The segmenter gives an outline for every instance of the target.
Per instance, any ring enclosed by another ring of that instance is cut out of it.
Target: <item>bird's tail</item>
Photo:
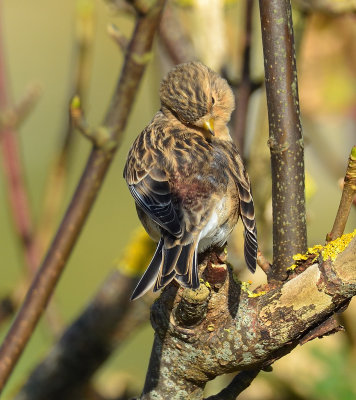
[[[164,239],[161,238],[151,262],[135,289],[131,297],[131,300],[135,300],[143,295],[154,285],[153,291],[155,292],[159,290],[175,279],[179,282],[182,286],[195,289],[199,287],[198,271],[197,264],[197,243],[193,242],[186,245],[178,245],[167,249],[164,245]]]

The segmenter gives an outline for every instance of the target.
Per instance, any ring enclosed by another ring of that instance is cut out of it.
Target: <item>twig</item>
[[[136,24],[125,59],[120,78],[103,125],[110,133],[110,138],[102,148],[95,147],[93,148],[82,176],[60,226],[41,267],[35,277],[33,281],[22,306],[0,349],[0,390],[2,390],[16,363],[28,341],[56,285],[99,191],[120,141],[140,81],[148,61],[154,35],[159,22],[164,0],[158,0],[151,5],[148,14],[138,13]]]
[[[257,376],[261,370],[249,370],[247,371],[243,371],[237,374],[226,388],[225,388],[217,394],[209,397],[204,400],[235,400],[239,394],[250,386],[252,382]]]
[[[125,53],[127,49],[129,42],[128,38],[123,34],[115,24],[110,24],[108,27],[108,33],[114,40],[117,44],[123,53]]]
[[[350,211],[352,205],[356,194],[356,146],[354,146],[351,151],[345,176],[343,189],[341,198],[337,214],[335,218],[334,224],[332,229],[330,233],[328,233],[326,240],[330,241],[334,240],[342,235],[344,231]]]
[[[304,253],[307,248],[306,220],[305,213],[304,148],[300,118],[298,91],[291,5],[289,0],[276,0],[266,1],[260,0],[260,10],[265,68],[265,76],[269,122],[269,143],[271,155],[272,177],[273,233],[273,266],[270,277],[277,280],[286,279],[285,265],[291,264],[293,255],[297,253]]]
[[[17,129],[32,110],[38,100],[41,93],[41,87],[37,84],[32,84],[26,91],[24,95],[17,104],[5,110],[1,110],[0,121],[0,140],[1,138],[1,132],[4,130],[13,130]]]
[[[246,0],[245,3],[246,10],[245,23],[245,27],[244,46],[243,53],[242,74],[240,83],[236,92],[237,107],[234,113],[233,120],[234,122],[233,137],[236,144],[241,153],[244,154],[244,146],[246,131],[246,125],[249,99],[252,92],[252,88],[254,84],[251,80],[250,69],[251,46],[252,32],[252,27],[253,5],[255,0]]]

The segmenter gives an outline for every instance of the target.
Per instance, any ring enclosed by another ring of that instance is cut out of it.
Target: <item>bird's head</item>
[[[222,139],[230,139],[226,125],[230,118],[235,105],[233,93],[226,81],[203,64],[199,62],[188,62],[190,63],[181,64],[172,69],[162,82],[160,90],[160,96],[163,112],[168,111],[181,122],[187,125],[198,128],[207,134],[215,136]]]

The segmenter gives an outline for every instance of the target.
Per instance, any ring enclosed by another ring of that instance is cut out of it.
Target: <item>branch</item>
[[[126,55],[122,71],[107,114],[104,120],[104,128],[108,133],[108,139],[101,148],[94,146],[92,150],[80,181],[59,228],[44,260],[30,287],[24,302],[0,349],[0,391],[2,390],[16,363],[33,332],[56,285],[99,191],[116,150],[120,143],[130,110],[150,54],[153,38],[159,22],[164,0],[156,0],[145,14],[142,9],[137,10],[137,22]]]
[[[260,9],[265,69],[265,76],[269,122],[269,143],[271,155],[272,176],[273,232],[273,267],[270,277],[278,280],[286,278],[285,266],[292,263],[292,256],[297,253],[305,253],[307,246],[306,219],[305,215],[304,174],[304,148],[300,116],[296,67],[291,6],[289,0],[276,0],[266,1],[260,0]]]
[[[17,400],[66,399],[81,397],[77,394],[84,392],[92,375],[104,362],[109,356],[126,338],[130,337],[137,327],[148,319],[152,296],[145,297],[145,301],[130,302],[129,299],[132,291],[137,283],[137,278],[145,268],[149,259],[153,256],[156,247],[142,227],[133,236],[117,264],[118,271],[111,273],[99,289],[95,297],[77,319],[69,327],[49,354],[32,373],[27,382],[16,398]]]
[[[334,240],[342,235],[344,231],[350,211],[356,192],[356,146],[354,146],[349,157],[348,165],[345,176],[344,180],[344,184],[341,198],[337,214],[335,218],[334,224],[331,232],[327,236],[327,241]]]
[[[206,303],[201,309],[200,320],[196,314],[193,320],[186,319],[183,323],[176,315],[182,315],[182,307],[187,309],[197,302],[196,291],[184,290],[176,285],[170,285],[152,306],[151,321],[156,333],[147,377],[141,400],[153,399],[158,400],[188,398],[194,400],[202,400],[205,384],[219,375],[239,371],[254,371],[251,376],[259,370],[270,366],[273,362],[287,354],[307,337],[311,332],[326,335],[328,326],[334,331],[335,325],[324,324],[324,330],[314,330],[321,324],[347,305],[352,297],[356,295],[356,238],[355,234],[342,237],[345,247],[333,248],[330,243],[321,254],[318,261],[278,287],[273,283],[264,287],[264,292],[250,293],[235,279],[230,269],[227,270],[227,279],[221,287],[211,281],[201,285],[208,293],[201,297],[201,304]],[[216,253],[210,253],[200,264],[205,276],[210,276],[206,271],[210,269]],[[228,267],[222,263],[220,269]]]
[[[20,400],[56,400],[76,398],[75,394],[80,393],[93,374],[107,359],[114,350],[141,324],[146,321],[149,314],[149,305],[141,301],[135,302],[130,302],[130,296],[138,280],[116,271],[110,274],[93,299],[84,311],[65,332],[46,358],[31,374],[27,382],[15,399]]]
[[[234,123],[233,138],[241,154],[244,154],[244,146],[246,131],[246,125],[249,101],[253,88],[254,84],[251,80],[250,71],[251,43],[252,35],[252,26],[253,6],[254,0],[246,0],[245,33],[243,55],[242,74],[240,83],[236,92],[237,106],[233,118]]]

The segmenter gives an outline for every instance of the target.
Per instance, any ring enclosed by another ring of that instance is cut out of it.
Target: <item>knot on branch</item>
[[[206,285],[202,284],[197,290],[185,289],[182,294],[181,300],[176,308],[173,312],[173,315],[176,322],[184,327],[188,327],[192,328],[202,322],[206,315],[207,311],[208,304],[210,296],[210,291]]]

